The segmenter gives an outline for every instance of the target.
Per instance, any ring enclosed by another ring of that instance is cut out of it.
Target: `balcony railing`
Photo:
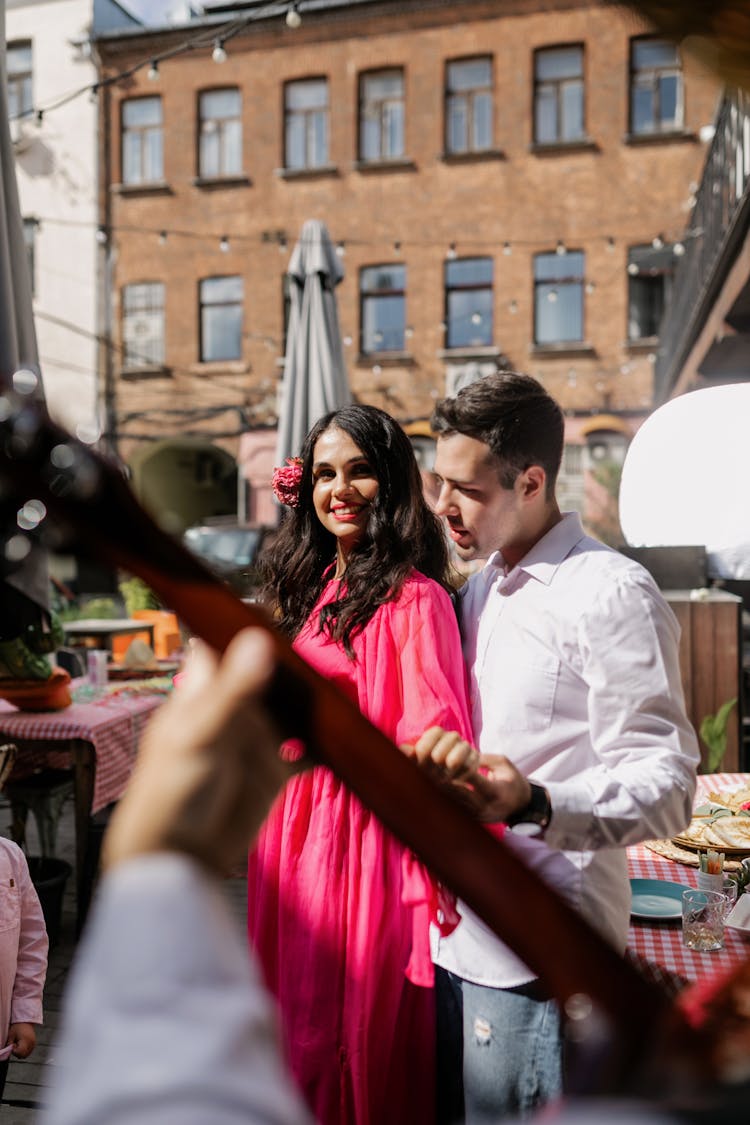
[[[741,244],[746,227],[750,201],[750,95],[743,91],[727,92],[719,111],[714,138],[709,151],[684,242],[685,251],[676,268],[671,299],[662,320],[655,372],[655,402],[660,403],[666,400],[719,292],[729,266]]]

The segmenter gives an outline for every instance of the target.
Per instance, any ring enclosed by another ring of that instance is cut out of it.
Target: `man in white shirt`
[[[460,591],[459,608],[475,739],[486,774],[475,772],[477,754],[455,736],[434,728],[416,746],[417,757],[456,779],[484,821],[510,824],[506,839],[618,949],[625,949],[630,903],[625,846],[650,838],[671,836],[690,821],[699,753],[695,734],[686,716],[678,662],[679,626],[651,577],[642,567],[584,534],[577,513],[561,514],[554,493],[562,454],[564,425],[561,409],[534,378],[508,372],[479,380],[437,405],[432,424],[438,435],[435,470],[442,483],[436,508],[461,559],[488,559]],[[438,971],[439,1072],[447,1087],[439,1093],[446,1121],[459,1119],[455,1098],[463,1079],[466,1122],[495,1122],[516,1113],[523,1116],[558,1093],[561,1085],[560,1016],[533,974],[464,906],[462,922],[447,939],[434,935],[433,955]],[[550,933],[550,958],[555,956],[555,935]]]

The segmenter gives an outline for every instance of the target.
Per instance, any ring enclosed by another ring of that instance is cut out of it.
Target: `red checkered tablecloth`
[[[678,975],[687,981],[696,981],[732,968],[750,955],[750,944],[727,927],[724,949],[700,954],[683,946],[680,920],[668,921],[650,921],[631,919],[628,946],[629,953]],[[697,869],[661,856],[642,845],[627,849],[629,874],[631,878],[659,879],[691,886],[697,886]],[[718,774],[699,777],[696,803],[701,803],[708,792],[723,789],[730,790],[750,781],[748,774]]]
[[[141,734],[151,714],[164,700],[164,694],[129,694],[123,692],[87,702],[75,702],[61,711],[37,713],[19,711],[4,700],[0,700],[0,738],[5,740],[22,739],[49,743],[76,739],[90,742],[95,748],[96,764],[92,812],[96,812],[121,796],[131,772]],[[59,754],[51,752],[48,745],[36,750],[25,748],[17,763],[17,769],[24,773],[40,766],[65,767],[70,765],[70,753],[62,749]]]

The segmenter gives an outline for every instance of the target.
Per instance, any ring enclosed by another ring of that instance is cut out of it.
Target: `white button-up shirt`
[[[545,786],[551,796],[552,818],[543,840],[506,836],[506,841],[620,950],[625,948],[631,902],[624,847],[650,838],[671,836],[683,829],[690,820],[699,754],[696,736],[686,716],[678,659],[679,625],[650,575],[639,565],[584,534],[578,514],[568,513],[510,570],[499,552],[461,590],[460,609],[464,654],[468,670],[475,740],[482,753],[507,755],[526,776]],[[463,921],[447,939],[433,933],[433,955],[437,963],[467,980],[495,987],[513,987],[529,981],[534,975],[463,905]],[[555,936],[550,934],[550,956],[554,956]]]

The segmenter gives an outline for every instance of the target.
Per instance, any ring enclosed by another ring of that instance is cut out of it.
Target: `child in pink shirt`
[[[30,876],[25,856],[21,849],[11,841],[0,836],[0,1098],[3,1092],[10,1055],[25,1059],[33,1050],[37,1041],[33,1024],[42,1024],[42,998],[47,966],[48,941],[42,909]]]

